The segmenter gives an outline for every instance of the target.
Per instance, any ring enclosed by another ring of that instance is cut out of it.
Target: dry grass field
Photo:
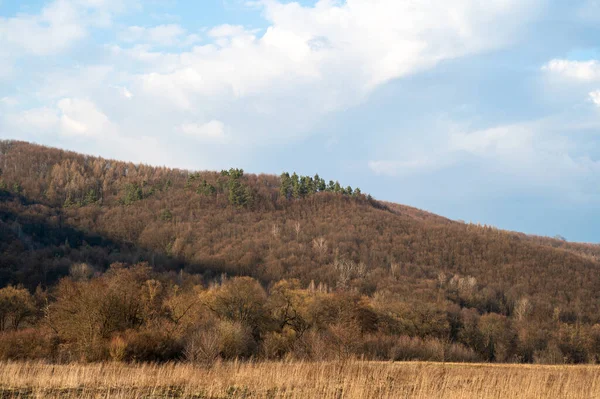
[[[239,362],[219,363],[210,369],[183,364],[151,365],[97,364],[85,365],[52,365],[37,363],[0,363],[0,398],[245,398],[505,398],[600,398],[600,368],[592,366],[546,366],[416,363],[391,363],[350,361],[314,363],[292,362],[243,363]]]

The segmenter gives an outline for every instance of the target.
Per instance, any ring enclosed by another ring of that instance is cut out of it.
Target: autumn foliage
[[[20,142],[3,141],[0,150],[0,359],[42,358],[57,361],[85,360],[154,361],[183,360],[209,364],[220,358],[267,358],[336,359],[362,356],[369,359],[570,363],[600,362],[600,247],[503,231],[490,227],[457,222],[401,205],[379,202],[355,189],[319,178],[285,173],[280,176],[247,174],[238,168],[220,172],[194,172],[107,160]]]

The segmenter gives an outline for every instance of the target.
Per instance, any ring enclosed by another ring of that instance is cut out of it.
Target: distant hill
[[[184,272],[201,275],[206,282],[223,274],[254,277],[266,287],[282,279],[298,279],[302,286],[317,285],[329,291],[345,291],[367,296],[388,295],[407,304],[471,309],[480,314],[495,313],[511,319],[523,297],[534,311],[531,317],[541,323],[600,324],[600,246],[532,236],[489,227],[457,222],[410,207],[376,200],[358,190],[316,177],[303,177],[288,173],[281,176],[244,174],[241,170],[195,172],[108,160],[22,142],[4,141],[0,143],[0,285],[22,284],[33,290],[36,286],[49,287],[68,274],[72,264],[83,262],[102,272],[113,262],[135,263],[146,260],[156,272]]]

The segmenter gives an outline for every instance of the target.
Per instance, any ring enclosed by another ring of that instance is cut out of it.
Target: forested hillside
[[[275,357],[325,358],[363,355],[375,359],[431,359],[539,362],[595,362],[600,361],[600,246],[507,232],[490,227],[456,222],[409,207],[377,201],[359,190],[318,176],[299,176],[292,172],[280,176],[247,174],[238,168],[220,172],[194,172],[107,160],[20,142],[0,141],[0,286],[0,358],[46,357],[55,360],[86,359],[210,361],[218,357]]]

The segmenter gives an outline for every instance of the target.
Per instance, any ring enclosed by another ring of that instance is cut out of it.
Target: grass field
[[[37,363],[0,363],[0,398],[237,398],[498,398],[600,398],[600,368],[593,366],[550,366],[412,363],[391,363],[350,361],[314,363],[292,362],[243,363],[239,362],[219,363],[210,369],[184,364],[150,365],[99,364],[83,365],[52,365]]]

